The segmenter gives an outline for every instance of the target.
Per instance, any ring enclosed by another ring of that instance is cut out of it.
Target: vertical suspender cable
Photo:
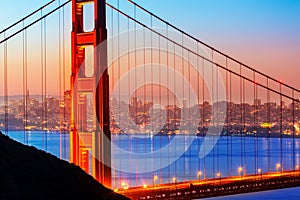
[[[282,172],[283,162],[283,149],[282,151],[283,145],[282,131],[283,115],[283,108],[282,93],[282,85],[280,80],[279,84],[280,96],[280,166],[281,164],[280,168]]]
[[[162,170],[162,160],[163,156],[161,150],[160,152],[160,183],[161,183],[163,179],[162,178],[163,173]],[[159,45],[158,43],[159,52],[158,59],[159,61],[158,62],[160,66],[161,62],[161,36],[159,36],[158,41]],[[159,104],[161,107],[162,103],[161,99],[162,97],[161,84],[159,84]],[[160,139],[159,138],[160,143],[159,148],[163,147],[162,146],[162,138],[161,133],[162,133],[160,129],[159,137]],[[159,74],[158,72],[159,79],[159,83],[161,83],[161,69],[159,66]]]
[[[176,83],[176,70],[177,72],[176,67],[176,44],[174,44],[174,53],[173,57],[174,67],[174,71],[173,75],[174,85],[173,85],[175,89]],[[176,108],[178,108],[176,100],[176,97],[174,97],[174,122],[175,126],[174,127],[174,131],[178,130],[177,129],[177,115],[178,115],[177,113],[178,109]],[[175,164],[174,169],[174,174],[176,178],[177,176],[177,161],[175,161],[174,166]],[[174,150],[174,155],[175,157],[176,153]],[[176,146],[176,139],[175,141],[175,148]]]
[[[59,141],[60,149],[60,159],[64,158],[62,156],[62,149],[63,151],[62,145],[62,133],[63,115],[61,106],[62,100],[62,77],[61,54],[61,9],[59,9],[58,14],[59,21],[58,26],[58,40],[59,44],[58,53],[58,62],[59,71],[58,75],[59,79],[59,108],[60,126],[59,125],[60,137]],[[60,5],[60,0],[58,1],[59,7]]]
[[[242,132],[243,116],[243,100],[242,96],[243,90],[242,83],[243,85],[242,78],[242,67],[243,66],[239,65],[240,85],[239,83],[240,89],[239,87],[240,99],[240,123],[239,127],[240,143],[240,166],[242,166],[243,160],[243,136]]]
[[[28,120],[28,108],[29,98],[28,81],[28,66],[27,62],[28,56],[28,49],[27,32],[27,28],[25,31],[25,52],[24,54],[25,58],[24,62],[25,68],[25,83],[26,99],[26,119],[25,117],[26,122],[26,126],[27,126]],[[27,134],[25,136],[25,143],[26,145],[28,141]]]
[[[232,155],[233,157],[232,144],[233,144],[232,137],[232,128],[233,130],[232,123],[233,125],[232,118],[232,74],[230,71],[229,76],[229,91],[230,101],[229,99],[230,103],[230,174],[228,175],[232,176],[233,175],[232,170],[233,164]]]
[[[113,86],[115,83],[114,64],[115,64],[114,55],[114,38],[113,40],[114,34],[114,20],[112,19],[114,19],[113,15],[114,17],[114,12],[115,11],[111,10],[111,19],[110,23],[111,22],[110,26],[111,26],[109,30],[111,30],[110,33],[110,40],[107,41],[111,41],[109,43],[110,46],[108,47],[111,48],[111,62],[110,60],[111,64],[111,78]],[[122,180],[120,178],[120,183]],[[120,101],[121,100],[119,100],[118,105]],[[116,184],[116,181],[115,179],[115,183]],[[121,96],[117,97],[120,98],[120,97]],[[112,105],[115,106],[115,104]],[[120,164],[121,166],[121,161]],[[119,179],[120,177],[121,177],[120,175]],[[117,186],[115,185],[115,187]],[[120,144],[119,145],[120,147]],[[119,152],[120,154],[120,151]],[[113,175],[113,172],[112,173]]]
[[[245,92],[246,94],[245,87],[245,80],[243,77],[242,84],[242,91],[243,107],[242,105],[243,112],[242,110],[243,115],[242,130],[243,144],[243,148],[242,153],[243,153],[242,157],[243,162],[241,163],[242,167],[242,170],[244,171],[240,172],[245,174],[246,168],[246,137],[245,139],[246,133],[246,109],[245,111],[246,107],[246,96]]]
[[[42,98],[42,149],[47,150],[47,131],[46,133],[47,125],[47,109],[46,88],[46,20],[45,17],[42,21],[41,19],[41,78]],[[43,16],[43,13],[41,9],[41,16]]]
[[[23,88],[23,129],[24,127],[23,133],[24,145],[26,141],[25,136],[26,138],[26,122],[27,124],[26,115],[26,111],[27,113],[26,106],[26,91],[25,87],[26,89],[25,82],[25,31],[21,32],[23,33],[23,42],[22,40],[23,44],[22,58],[23,62],[22,65],[23,73],[23,77],[22,82],[23,80],[23,86],[22,84]],[[24,27],[24,20],[23,22],[23,29]]]
[[[150,47],[151,45],[150,59],[151,77],[151,101],[153,105],[154,99],[154,94],[153,75],[153,47],[153,33],[154,32],[150,31]],[[153,132],[153,121],[155,120],[151,119],[151,134],[152,134],[150,138],[151,139],[150,143],[152,151],[154,150],[154,134],[157,134]],[[152,31],[153,29],[153,17],[151,13],[150,18],[150,25]],[[154,161],[153,152],[152,155],[152,169],[154,169],[154,165],[155,165]],[[152,106],[151,113],[152,111],[151,115],[153,119],[154,116],[154,109]],[[154,178],[155,172],[152,172],[152,174],[151,178]]]
[[[143,75],[144,79],[145,82],[146,78],[146,65],[145,67],[146,63],[146,33],[145,33],[146,31],[144,27],[143,28],[143,39],[144,37],[143,43],[144,41],[143,48],[144,46],[143,51],[143,63],[144,71],[143,69],[144,73]],[[147,109],[146,111],[146,86],[144,86],[144,98],[143,115],[143,121],[145,128],[147,124],[147,120],[146,113],[148,113]],[[143,138],[144,144],[144,152],[142,153],[146,153],[147,151],[147,141],[146,137]],[[145,158],[144,167],[145,170],[147,167],[147,163]],[[149,133],[145,133],[143,134],[147,134]]]
[[[4,45],[4,111],[5,109],[4,118],[5,134],[8,135],[8,51],[7,53],[8,49],[7,40],[5,40]],[[6,32],[4,32],[4,39],[6,39]]]
[[[181,44],[182,52],[181,59],[182,77],[185,77],[184,64],[184,48],[182,48],[184,45],[184,36],[185,35],[181,34]],[[184,80],[182,78],[182,93],[183,97],[182,101],[185,100],[186,102],[185,97],[184,84]],[[186,108],[184,107],[184,103],[182,102],[183,103],[182,107],[182,111],[181,115],[183,116],[183,119],[187,116],[186,115]],[[183,156],[183,179],[185,182],[185,172],[186,172],[184,160],[185,160]],[[181,120],[181,126],[184,126],[183,122],[184,124],[185,122],[183,121],[185,120]],[[185,142],[185,137],[183,141]],[[182,134],[184,133],[179,133]]]
[[[47,42],[46,44],[47,40],[46,26],[47,26],[46,22],[46,18],[44,18],[44,88],[45,104],[44,103],[45,109],[45,132],[45,149],[47,152],[47,139],[48,121],[47,115],[48,109],[48,101],[49,99],[47,97]]]
[[[169,67],[169,62],[168,57],[169,59],[168,55],[169,53],[168,44],[168,40],[166,40],[166,46],[167,44],[166,51],[166,55],[167,69],[168,67],[167,72],[167,78],[166,76],[167,82],[167,104],[165,105],[169,106],[170,105],[169,92],[169,69],[168,71]],[[170,107],[168,107],[167,112],[167,121],[166,119],[167,125],[167,132],[170,132]],[[169,145],[168,146],[168,163],[170,163],[170,149]],[[166,23],[166,35],[167,39],[169,37],[168,26]],[[168,165],[168,177],[170,177],[170,165]],[[168,136],[168,145],[169,143],[170,141],[170,137]]]
[[[45,122],[44,113],[44,31],[43,27],[44,25],[44,21],[42,18],[41,23],[41,51],[40,49],[41,55],[41,105],[42,115],[41,120],[42,127],[41,125],[42,131],[42,149],[46,149],[44,147],[44,120]],[[43,10],[41,10],[41,18],[43,15]]]
[[[198,147],[197,152],[200,152],[200,139],[201,133],[199,129],[200,125],[200,120],[197,120],[201,118],[200,101],[200,71],[199,56],[198,56],[195,58],[197,59],[196,62],[198,72],[197,79],[197,105],[198,103],[197,107],[199,114],[196,119],[197,121],[197,137]],[[198,171],[197,173],[201,172],[200,159],[198,156],[198,165],[197,167]],[[197,54],[199,55],[199,44],[200,43],[196,42],[197,48]],[[200,174],[196,174],[198,175],[196,176],[200,176]],[[202,111],[203,113],[203,109],[202,107]]]
[[[228,57],[226,57],[226,72],[225,77],[226,81],[225,85],[226,84],[225,88],[226,92],[226,105],[227,103],[226,108],[226,146],[227,148],[226,147],[227,152],[226,156],[227,164],[227,175],[229,175],[229,107],[231,102],[228,103],[228,92],[229,94],[228,87]]]
[[[241,163],[242,165],[243,171],[240,173],[244,173],[245,176],[246,166],[246,143],[245,139],[246,141],[245,135],[246,137],[246,109],[245,111],[246,105],[246,96],[245,92],[246,94],[245,87],[245,79],[243,79],[243,132],[242,130],[243,136],[243,163]]]
[[[189,99],[188,104],[188,108],[187,108],[189,112],[188,113],[188,120],[189,120],[188,122],[189,126],[194,126],[191,124],[193,123],[195,123],[190,121],[191,119],[191,104],[192,106],[191,99],[191,87],[190,85],[188,92],[189,92],[188,97]],[[192,68],[191,64],[190,51],[188,53],[188,80],[189,84],[193,85],[191,83],[191,66]],[[192,165],[191,161],[192,159],[191,155],[192,153],[191,151],[192,149],[190,145],[189,150],[189,180],[192,180],[192,172],[191,174],[192,170],[191,165]],[[187,137],[191,137],[191,134],[195,134],[190,132],[192,129],[189,127],[188,128],[189,132],[189,136]]]
[[[120,68],[121,67],[120,62],[120,13],[118,12],[117,24],[118,34],[118,79],[116,80],[120,80],[121,79]],[[121,105],[120,107],[121,99],[121,92],[119,88],[118,93],[118,98],[119,100],[118,102],[119,120],[121,116]],[[119,11],[120,8],[120,0],[117,1],[117,7]],[[113,24],[113,18],[112,20],[112,26]],[[113,9],[112,12],[113,14]],[[113,59],[113,56],[112,57]],[[113,76],[114,78],[114,75]],[[114,85],[114,82],[113,83]]]
[[[114,50],[115,52],[114,43],[115,42],[114,39],[115,30],[114,27],[114,12],[115,11],[111,10],[110,19],[111,24],[110,25],[110,40],[109,47],[111,48],[110,50],[111,56],[110,54],[111,64],[111,79],[110,79],[113,85],[115,85],[116,82],[115,77],[115,61]],[[119,172],[119,183],[121,183],[122,182],[121,177],[122,177],[121,172],[120,170]],[[113,187],[117,187],[117,181],[116,172],[115,174],[115,184],[114,182],[115,186]],[[118,99],[118,104],[120,104],[120,99]],[[113,106],[118,106],[115,103],[114,102]],[[119,115],[120,110],[117,114],[116,112],[115,115]],[[120,161],[120,168],[121,166],[122,165]],[[112,172],[112,177],[114,173],[115,172]],[[114,111],[116,109],[113,107]],[[116,98],[120,98],[120,95],[119,97]],[[120,150],[119,153],[121,153]],[[121,145],[120,143],[118,144]],[[120,137],[119,140],[120,141]]]
[[[130,63],[131,65],[130,56],[131,51],[130,48],[130,41],[131,43],[130,36],[130,19],[128,18],[127,17],[128,21],[128,25],[127,23],[128,29],[128,42],[127,40],[128,44],[127,42],[128,49],[127,53],[128,67],[127,65],[128,69],[127,68],[128,72],[130,71]],[[128,86],[127,91],[130,91],[130,82],[131,78],[130,73],[128,73]],[[121,177],[119,178],[122,178],[122,173],[120,172],[121,173]],[[129,140],[130,143],[130,137],[128,138]],[[130,96],[129,97],[128,99],[130,99]],[[122,163],[119,164],[122,165]],[[133,105],[128,105],[131,106]],[[130,95],[132,94],[128,94]],[[132,110],[131,112],[133,112]],[[120,142],[121,144],[121,141]]]
[[[292,119],[293,125],[292,130],[293,130],[292,134],[293,140],[292,146],[293,150],[293,159],[292,161],[293,165],[292,169],[294,170],[296,169],[295,160],[295,155],[296,157],[295,152],[295,126],[294,128],[295,124],[295,105],[294,94],[294,90],[292,90],[292,115],[293,121]]]
[[[267,172],[270,172],[271,171],[270,167],[271,161],[271,151],[270,147],[271,149],[270,142],[270,136],[271,130],[269,125],[267,135],[267,159],[268,157],[267,166]],[[270,103],[270,95],[269,84],[269,80],[267,77],[267,120],[269,124],[271,124]]]
[[[167,78],[166,76],[167,80],[167,104],[166,104],[167,106],[170,105],[169,89],[168,91],[169,87],[170,89],[169,84],[169,70],[167,70]],[[171,108],[167,108],[167,120],[166,118],[167,126],[167,134],[170,130],[170,111],[169,109]],[[167,44],[166,53],[167,53],[166,57],[167,63],[167,67],[169,67],[169,50],[168,46],[169,44],[167,39],[166,42],[166,46]],[[166,37],[169,38],[168,24],[166,24]],[[170,150],[169,145],[168,146],[168,163],[170,163]],[[170,177],[170,165],[168,165],[168,177]],[[169,144],[170,140],[170,138],[168,135],[168,144]]]
[[[205,65],[205,61],[202,57],[202,94],[203,92],[202,99],[202,142],[204,143],[203,146],[204,151],[203,154],[206,155],[206,148],[204,140],[205,136],[208,133],[206,132],[205,131],[205,112],[206,110],[204,106],[205,96],[205,79],[204,81],[205,73],[205,68],[204,63]],[[204,173],[203,177],[205,180],[206,174],[206,156],[204,156],[203,159],[203,165]]]
[[[253,142],[254,148],[254,171],[255,175],[257,173],[256,170],[256,156],[257,158],[256,151],[256,105],[255,101],[256,97],[256,87],[255,72],[253,72],[253,82],[254,80],[253,87],[253,100],[254,98],[253,105],[253,133],[254,135],[253,140],[254,144]]]
[[[27,144],[27,131],[26,133],[28,122],[28,101],[29,101],[27,93],[28,88],[27,87],[27,30],[24,30],[23,33],[23,70],[23,106],[24,128],[24,144]],[[24,20],[23,23],[23,29],[25,25],[25,24]]]
[[[65,62],[65,28],[65,11],[63,6],[62,11],[62,26],[63,24],[62,33],[62,50],[63,48],[62,57],[62,64],[63,62],[62,69],[63,87],[63,95],[66,90],[66,84],[65,80],[66,76],[66,72],[65,67],[66,67]],[[64,96],[64,101],[63,118],[63,159],[69,160],[68,159],[66,153],[66,132],[65,134],[66,128],[66,103],[65,94]]]
[[[259,154],[258,145],[259,143],[258,138],[258,134],[259,128],[258,121],[259,117],[258,119],[259,114],[258,109],[259,111],[259,105],[260,104],[256,103],[255,108],[256,112],[255,110],[255,128],[256,132],[255,134],[256,150],[255,148],[256,156],[256,160],[255,173],[257,173],[258,168]],[[255,99],[258,99],[258,84],[255,84]]]
[[[117,30],[118,34],[117,43],[117,48],[118,54],[117,52],[118,58],[118,75],[117,80],[120,80],[120,14],[118,11],[117,16]],[[120,88],[118,91],[118,95],[119,103],[118,101],[119,119],[120,119],[121,114],[120,101],[121,103],[120,98],[121,100]],[[120,8],[120,1],[118,0],[117,3],[117,7],[119,11]],[[113,25],[113,15],[112,17],[112,27]],[[113,77],[114,79],[114,75],[113,73]],[[113,53],[112,56],[113,58]],[[114,80],[113,83],[114,85]],[[112,34],[114,34],[113,32]]]
[[[111,29],[110,38],[111,36],[110,40],[111,56],[111,72],[112,74],[111,79],[113,84],[115,84],[116,80],[115,79],[115,67],[114,50],[114,36],[115,32],[114,25],[114,12],[115,11],[111,10],[111,24],[110,31]],[[119,96],[118,98],[120,98]]]
[[[211,73],[212,83],[212,90],[211,90],[212,92],[211,97],[212,95],[211,110],[211,116],[214,116],[215,112],[214,108],[215,104],[214,105],[215,101],[215,90],[214,85],[215,87],[214,80],[214,67],[215,69],[214,62],[214,52],[215,51],[211,50],[211,65],[212,63],[211,67],[212,75]],[[215,177],[215,172],[216,174],[215,167],[215,148],[213,148],[212,153],[213,153],[212,166],[213,177]],[[213,140],[213,145],[215,141],[215,137],[213,132],[212,138]],[[210,119],[211,126],[215,127],[215,125]],[[216,173],[220,173],[219,171]]]
[[[28,108],[29,98],[28,81],[28,60],[27,62],[28,56],[28,47],[27,32],[27,28],[25,31],[25,55],[24,53],[25,59],[25,83],[26,99],[26,119],[25,117],[26,122],[26,126],[27,126],[28,120]],[[29,143],[28,142],[28,136],[29,135],[25,134],[25,144]]]
[[[254,103],[254,110],[253,119],[254,119],[253,123],[254,141],[254,160],[255,158],[254,166],[255,174],[257,174],[257,158],[258,160],[257,153],[257,130],[258,132],[257,127],[256,120],[257,110],[257,106],[255,102],[256,101],[252,102]],[[254,87],[254,101],[257,98],[257,84],[255,76],[256,75],[254,71],[253,72]]]
[[[216,90],[216,109],[215,109],[218,116],[219,112],[219,92],[218,77],[219,69],[217,64],[215,70],[216,88],[215,86]],[[216,141],[217,140],[216,144],[217,148],[217,157],[216,155],[217,160],[216,163],[217,167],[217,171],[220,172],[219,161],[219,151],[220,139],[219,141],[217,137]],[[215,126],[217,126],[218,128],[219,124],[218,120],[217,118]],[[222,129],[221,132],[220,134],[222,134]]]
[[[137,75],[138,77],[137,72],[138,74],[137,69],[137,38],[138,40],[137,33],[137,23],[134,23],[135,35],[134,33],[135,39],[135,43],[134,41],[135,46],[134,51],[134,58],[135,76],[135,87],[133,88],[137,89],[137,80],[138,82]],[[136,115],[135,122],[137,126],[138,124],[138,107],[136,104],[135,111],[135,117]],[[136,184],[138,181],[138,169],[139,167],[136,159],[136,171],[135,178]],[[135,139],[135,152],[138,152],[138,141],[139,140]],[[134,19],[137,20],[136,6],[134,4]],[[138,91],[135,92],[135,97],[138,98]],[[138,134],[140,133],[135,133]]]

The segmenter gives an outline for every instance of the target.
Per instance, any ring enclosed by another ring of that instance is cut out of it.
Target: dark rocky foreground
[[[115,193],[111,190],[98,183],[93,177],[87,174],[77,166],[61,160],[50,154],[32,147],[27,146],[15,141],[4,135],[0,132],[0,200],[19,199],[26,199],[35,200],[33,199],[50,200],[71,200],[75,199],[86,200],[91,200],[95,199],[99,200],[114,199],[122,200],[127,198]]]

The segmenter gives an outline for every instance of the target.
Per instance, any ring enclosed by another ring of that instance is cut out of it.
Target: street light
[[[145,184],[143,184],[143,188],[146,190],[147,189],[147,185]]]
[[[128,183],[124,182],[122,182],[121,185],[123,189],[123,190],[127,190],[129,188]]]
[[[201,178],[202,172],[200,171],[198,171],[197,175],[198,177],[198,178],[199,183]]]
[[[173,177],[172,179],[174,183],[176,189],[176,179],[177,181],[176,177]]]
[[[260,174],[262,180],[262,169],[260,167],[258,170],[259,175]]]
[[[276,166],[276,172],[278,172],[278,170],[281,166],[280,163],[277,163]]]
[[[242,173],[243,169],[244,168],[240,167],[238,169],[238,176],[241,176],[242,178]]]
[[[153,178],[153,187],[155,187],[155,183],[158,178],[158,176],[156,174]]]
[[[295,168],[297,170],[299,170],[299,165],[296,165]]]
[[[216,175],[217,175],[217,178],[218,176],[221,184],[221,173],[219,171]]]

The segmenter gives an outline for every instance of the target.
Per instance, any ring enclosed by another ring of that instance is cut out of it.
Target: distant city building
[[[71,92],[72,91],[68,90],[64,92],[64,110],[66,114],[70,114],[71,110]]]
[[[182,99],[182,108],[187,108],[187,99]]]
[[[261,99],[254,99],[254,105],[257,106],[261,106]]]

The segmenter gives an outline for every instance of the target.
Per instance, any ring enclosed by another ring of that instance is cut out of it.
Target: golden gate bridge
[[[136,199],[170,199],[195,198],[287,187],[299,185],[299,162],[298,147],[300,96],[300,90],[273,78],[243,63],[196,38],[132,1],[79,0],[65,1],[53,0],[0,32],[1,58],[3,98],[1,113],[1,127],[8,136],[11,129],[23,130],[24,143],[28,144],[28,132],[35,130],[42,131],[42,148],[47,150],[49,140],[48,132],[52,129],[58,131],[60,136],[59,151],[60,158],[69,160],[79,166],[101,183],[119,192]],[[41,103],[30,97],[29,90],[36,84],[40,85],[38,98]],[[192,159],[192,143],[197,142],[197,159]],[[18,102],[12,99],[15,89],[22,94]],[[126,174],[131,174],[135,180],[130,183],[126,180]],[[273,147],[272,138],[279,139],[279,146]],[[137,138],[123,141],[121,135]],[[264,138],[266,149],[262,149],[260,138]],[[64,14],[69,10],[73,11],[68,17]],[[217,144],[221,139],[224,149]],[[181,159],[183,167],[175,162]],[[14,49],[14,45],[21,47],[18,51]],[[69,148],[70,158],[65,157]],[[289,151],[283,147],[288,143]],[[88,22],[88,16],[94,16]],[[70,144],[66,143],[69,136]],[[182,156],[191,158],[185,160]],[[177,171],[184,171],[183,175]]]

